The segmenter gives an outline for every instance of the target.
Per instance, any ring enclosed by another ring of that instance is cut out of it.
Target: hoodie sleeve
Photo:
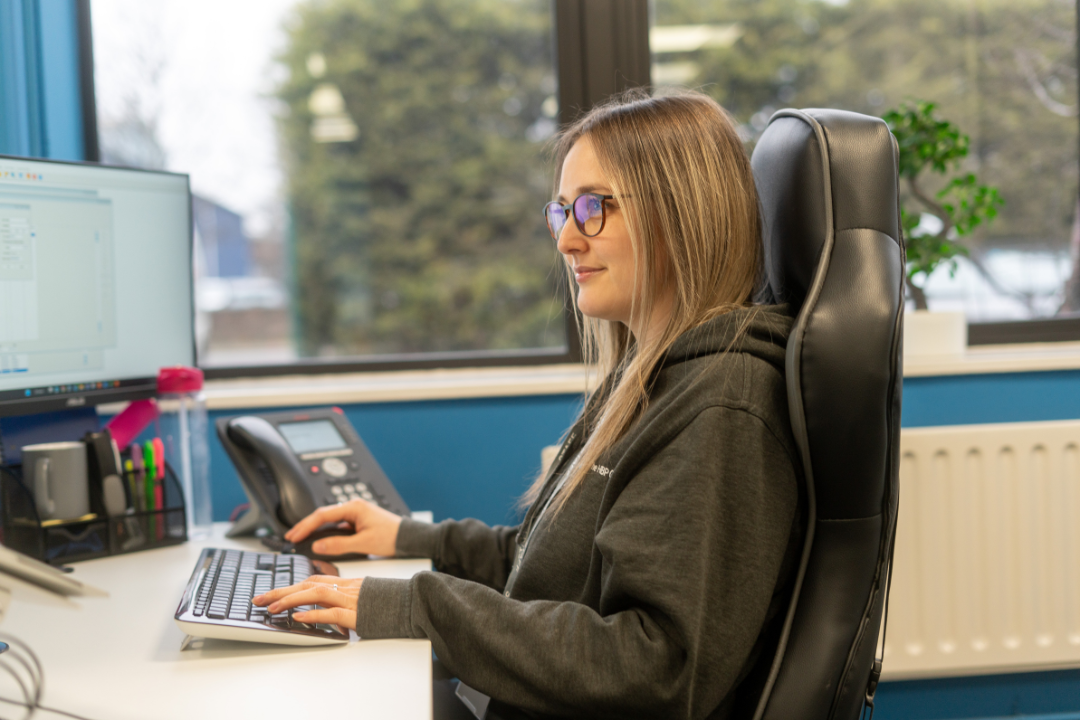
[[[501,592],[505,586],[514,560],[518,527],[489,526],[473,518],[460,521],[446,520],[434,525],[405,518],[399,528],[394,553],[400,557],[424,557],[432,559],[434,567],[440,572],[489,586]]]
[[[543,713],[607,717],[705,717],[732,691],[764,624],[790,538],[798,502],[797,476],[788,453],[760,419],[744,411],[714,406],[703,411],[628,481],[593,540],[602,562],[598,609],[582,603],[511,599],[489,587],[435,573],[421,573],[409,580],[367,579],[360,594],[357,631],[360,636],[429,638],[439,659],[464,682],[504,703]]]

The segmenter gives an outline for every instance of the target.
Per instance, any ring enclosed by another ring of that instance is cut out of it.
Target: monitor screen
[[[191,203],[187,175],[0,156],[0,415],[24,414],[152,395],[159,367],[194,364]]]

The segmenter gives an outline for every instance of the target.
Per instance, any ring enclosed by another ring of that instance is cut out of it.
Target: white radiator
[[[883,676],[891,679],[1026,670],[1080,665],[1080,421],[1067,421],[906,429],[902,431],[899,518]]]

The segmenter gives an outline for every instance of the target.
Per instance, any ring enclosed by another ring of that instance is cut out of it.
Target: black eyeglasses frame
[[[605,226],[607,210],[606,205],[607,200],[615,199],[616,195],[605,195],[589,192],[581,194],[568,204],[563,205],[555,201],[550,202],[545,205],[543,211],[550,234],[553,240],[558,241],[558,236],[552,228],[551,219],[551,213],[556,210],[561,210],[565,218],[559,232],[566,226],[566,221],[573,215],[574,222],[580,232],[586,237],[594,237],[600,234]],[[583,197],[591,197],[600,199],[601,217],[600,227],[594,233],[590,233],[585,230],[584,223],[579,220],[576,213],[572,212],[574,205]]]

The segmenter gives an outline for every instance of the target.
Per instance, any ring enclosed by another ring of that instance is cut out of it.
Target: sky
[[[166,169],[191,174],[192,190],[243,215],[247,232],[254,238],[266,234],[281,213],[281,179],[273,120],[276,103],[269,97],[281,76],[272,59],[283,46],[282,26],[296,0],[93,0],[92,9],[98,112],[102,125],[134,104],[143,116],[157,118],[158,138],[166,153]]]

